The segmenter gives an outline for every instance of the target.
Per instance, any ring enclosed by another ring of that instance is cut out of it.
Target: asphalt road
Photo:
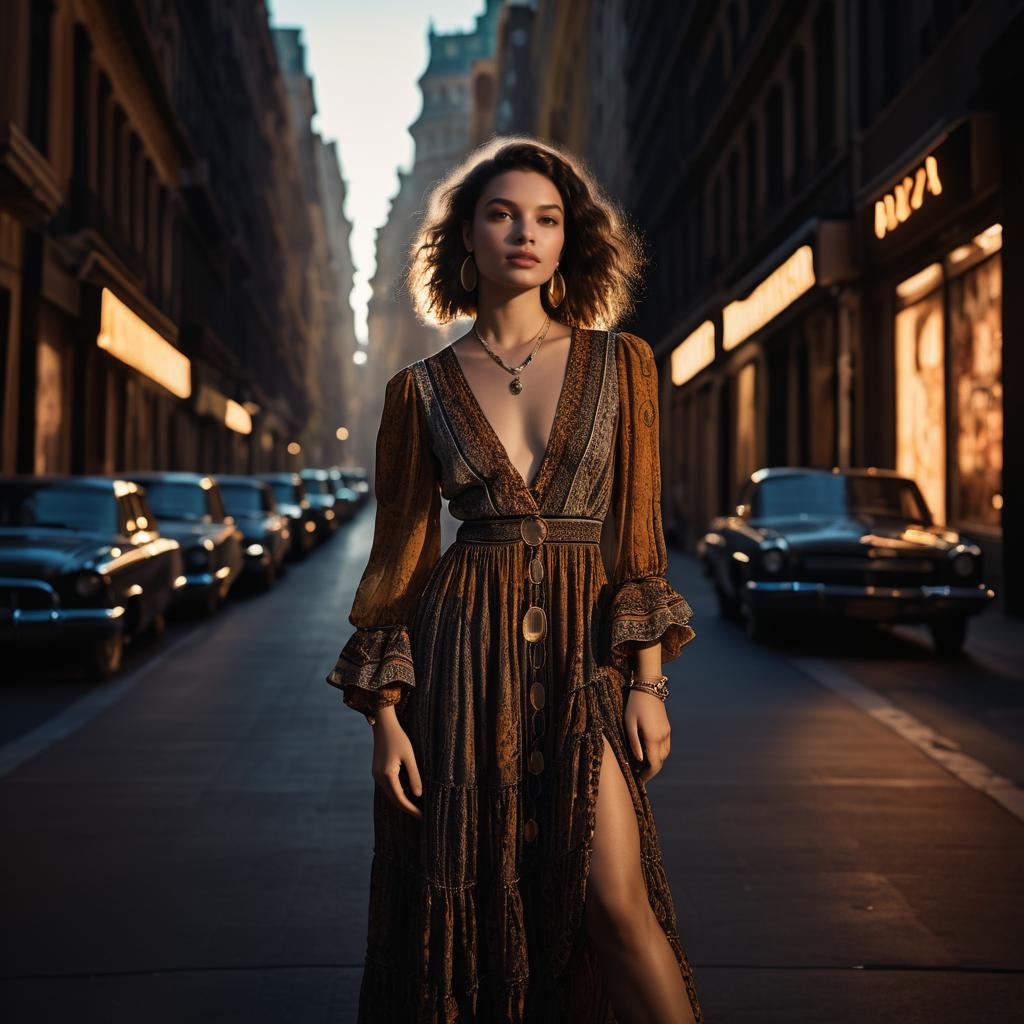
[[[0,1005],[11,1022],[344,1022],[353,1021],[364,947],[372,797],[369,729],[323,680],[350,628],[345,617],[372,538],[372,505],[267,595],[233,600],[213,621],[177,624],[160,647],[135,651],[117,681],[91,688],[60,672],[39,680],[22,666],[0,686],[0,816],[0,905],[3,909]],[[697,639],[668,667],[674,745],[662,773],[649,783],[681,927],[709,1024],[1017,1022],[1024,997],[1022,932],[1024,661],[981,646],[960,663],[942,663],[915,631],[828,630],[807,623],[767,649],[749,644],[739,626],[718,620],[712,595],[694,560],[674,554],[669,575],[694,606]]]

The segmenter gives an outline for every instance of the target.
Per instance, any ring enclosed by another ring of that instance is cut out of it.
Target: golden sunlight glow
[[[101,298],[101,322],[97,345],[115,357],[155,381],[180,398],[187,398],[191,393],[190,360],[124,303],[109,288],[103,288]]]
[[[803,245],[753,290],[748,297],[728,304],[723,311],[723,346],[725,350],[730,350],[752,335],[785,309],[815,284],[813,251],[810,245]]]
[[[671,353],[670,364],[672,383],[677,386],[683,385],[714,360],[715,329],[712,321],[706,320],[686,337]]]

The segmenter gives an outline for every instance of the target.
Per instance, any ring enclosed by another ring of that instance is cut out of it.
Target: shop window
[[[803,50],[799,47],[793,53],[790,59],[788,71],[789,77],[789,95],[791,110],[792,140],[792,171],[790,176],[798,185],[805,177],[806,144],[805,75],[805,59]]]
[[[998,532],[1001,526],[1003,423],[1002,367],[1002,277],[1001,256],[998,254],[949,281],[949,331],[951,374],[951,424],[955,440],[952,460],[951,511],[958,525]]]
[[[898,472],[915,480],[923,493],[936,523],[945,524],[946,517],[944,338],[942,290],[938,289],[914,300],[897,314],[895,324],[896,447],[896,468]]]
[[[755,398],[756,382],[756,363],[751,359],[738,371],[735,381],[735,460],[734,492],[758,467],[757,436],[757,407]]]
[[[835,80],[836,76],[835,59],[834,12],[832,3],[825,3],[820,6],[815,18],[814,28],[815,76],[814,96],[816,132],[816,147],[821,163],[831,153],[835,140],[835,107],[836,103]]]
[[[69,440],[65,415],[70,395],[67,360],[62,346],[41,337],[38,344],[37,355],[36,411],[34,465],[34,473],[67,473],[69,466]]]
[[[784,134],[782,89],[776,84],[769,93],[765,111],[766,124],[765,133],[766,197],[767,204],[778,201],[782,196],[783,190]]]

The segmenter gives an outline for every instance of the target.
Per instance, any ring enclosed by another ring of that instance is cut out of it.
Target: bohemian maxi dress
[[[344,692],[344,703],[364,714],[391,703],[411,741],[422,781],[422,821],[395,807],[376,786],[367,947],[358,1014],[360,1024],[608,1024],[615,1021],[583,920],[604,735],[626,780],[637,817],[648,900],[678,960],[696,1020],[703,1019],[662,862],[650,799],[628,748],[623,719],[631,655],[637,646],[660,639],[666,664],[694,637],[689,602],[669,584],[660,503],[658,372],[649,343],[627,332],[575,329],[547,447],[533,483],[523,480],[477,401],[450,345],[401,369],[388,381],[376,449],[376,520],[372,548],[348,618],[355,628],[327,679]],[[455,542],[440,553],[441,496],[460,525]]]

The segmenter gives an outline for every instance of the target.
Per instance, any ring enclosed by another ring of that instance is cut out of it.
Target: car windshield
[[[236,484],[220,480],[220,488],[228,513],[234,515],[249,513],[258,513],[266,511],[263,492],[261,488],[240,484]]]
[[[206,491],[197,483],[164,481],[160,480],[147,480],[143,482],[151,506],[158,519],[162,517],[171,518],[202,518],[208,514]]]
[[[278,501],[291,504],[299,504],[301,500],[301,495],[297,486],[290,482],[282,482],[274,481],[271,486]]]
[[[42,526],[115,535],[119,529],[117,506],[113,491],[56,485],[41,484],[37,486],[19,486],[0,488],[0,527]]]
[[[908,480],[898,478],[808,474],[782,477],[762,481],[757,487],[753,499],[751,514],[756,519],[803,518],[827,516],[864,515],[909,519],[923,523],[930,523],[930,517],[915,486]]]

